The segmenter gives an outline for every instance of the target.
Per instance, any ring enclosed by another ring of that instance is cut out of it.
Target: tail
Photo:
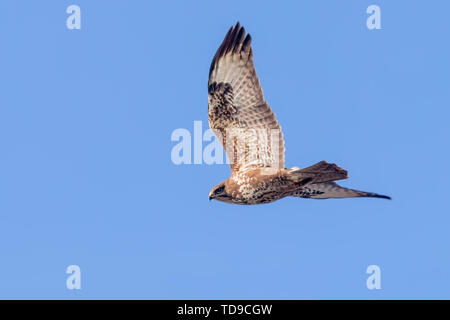
[[[346,179],[348,176],[347,171],[341,168],[334,164],[327,163],[326,161],[322,161],[314,165],[303,169],[295,168],[290,169],[287,173],[288,177],[293,181],[302,185],[310,184],[315,183],[323,183],[337,180]]]

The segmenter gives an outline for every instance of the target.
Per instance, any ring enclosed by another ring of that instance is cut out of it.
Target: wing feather
[[[264,99],[262,89],[253,64],[253,55],[251,45],[251,36],[245,33],[245,29],[238,22],[235,27],[231,27],[214,57],[210,68],[208,86],[208,117],[210,126],[221,141],[228,156],[233,171],[239,170],[250,167],[275,167],[284,168],[284,142],[282,132],[274,114]]]
[[[303,187],[296,192],[293,196],[305,198],[321,199],[336,198],[341,198],[364,197],[372,197],[377,198],[392,199],[388,196],[382,195],[374,193],[355,190],[343,187],[334,182],[328,182],[324,183],[311,184]]]

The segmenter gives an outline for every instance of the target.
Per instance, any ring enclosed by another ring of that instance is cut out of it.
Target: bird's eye
[[[223,192],[225,188],[225,186],[223,185],[219,187],[214,191],[214,195],[215,193],[216,195],[222,193],[223,193]]]

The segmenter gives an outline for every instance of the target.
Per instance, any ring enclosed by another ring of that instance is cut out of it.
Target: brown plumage
[[[257,204],[268,203],[289,196],[318,199],[356,197],[374,197],[390,199],[386,196],[341,187],[332,181],[347,178],[347,171],[324,161],[303,169],[296,168],[286,169],[284,165],[284,141],[282,132],[274,114],[264,99],[262,89],[253,64],[253,56],[250,36],[238,22],[235,27],[231,27],[214,57],[210,68],[208,86],[208,115],[210,127],[222,143],[230,162],[231,170],[231,177],[213,188],[210,193],[210,199],[239,204]]]

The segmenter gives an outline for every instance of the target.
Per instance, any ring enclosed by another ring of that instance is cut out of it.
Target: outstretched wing
[[[282,132],[274,114],[264,99],[262,90],[253,63],[253,58],[250,35],[246,35],[245,30],[238,22],[235,27],[231,27],[224,40],[215,55],[210,68],[208,87],[208,115],[210,127],[221,141],[229,159],[233,172],[250,167],[273,167],[284,168],[284,142]]]
[[[296,192],[293,196],[305,198],[321,199],[336,198],[366,197],[382,198],[387,199],[392,199],[388,196],[382,195],[374,193],[361,191],[345,188],[340,186],[334,182],[328,182],[324,183],[311,184],[306,186]]]

